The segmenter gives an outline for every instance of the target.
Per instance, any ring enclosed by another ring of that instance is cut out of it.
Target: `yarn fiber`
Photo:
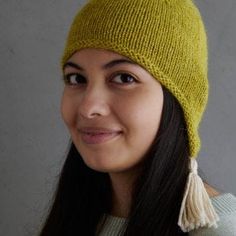
[[[71,26],[61,63],[62,67],[69,58],[77,51],[83,48],[99,48],[113,51],[129,58],[137,63],[145,69],[177,98],[183,110],[186,123],[189,141],[190,155],[193,159],[196,157],[200,149],[201,143],[198,130],[201,119],[207,105],[209,86],[207,76],[207,56],[207,38],[205,28],[199,11],[195,5],[191,0],[90,0],[77,14]]]

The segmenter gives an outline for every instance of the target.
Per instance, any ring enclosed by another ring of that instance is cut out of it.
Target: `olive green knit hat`
[[[200,14],[197,8],[191,0],[90,0],[79,12],[74,20],[69,33],[62,61],[62,68],[71,55],[82,48],[97,48],[110,50],[127,57],[139,64],[144,68],[176,97],[180,104],[184,112],[189,140],[191,163],[190,173],[183,202],[181,208],[180,219],[179,224],[184,232],[195,228],[206,225],[211,226],[216,225],[217,217],[207,196],[205,191],[202,187],[202,183],[197,173],[197,164],[195,160],[200,149],[200,140],[198,131],[199,125],[207,103],[208,98],[207,61],[207,38],[203,22]]]
[[[207,103],[208,95],[207,64],[207,41],[203,23],[198,10],[190,0],[93,0],[88,2],[75,18],[70,31],[67,42],[62,61],[62,66],[70,58],[75,51],[84,48],[98,48],[111,50],[129,58],[142,66],[148,71],[177,98],[183,109],[187,125],[189,139],[190,153],[191,157],[196,157],[200,149],[200,140],[198,132],[198,127]]]

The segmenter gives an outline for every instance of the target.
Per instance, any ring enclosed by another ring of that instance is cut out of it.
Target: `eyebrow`
[[[126,63],[134,65],[138,65],[138,64],[132,61],[124,59],[117,59],[113,60],[109,62],[101,67],[103,70],[111,68],[119,64],[123,64]],[[66,67],[72,67],[82,71],[84,71],[84,69],[79,65],[73,62],[68,61],[63,67],[63,71]]]

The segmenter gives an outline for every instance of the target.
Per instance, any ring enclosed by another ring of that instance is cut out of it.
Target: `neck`
[[[110,173],[111,184],[112,188],[112,209],[110,214],[114,216],[125,218],[127,218],[129,214],[131,204],[131,200],[132,188],[135,178],[136,174],[128,172],[130,173]]]

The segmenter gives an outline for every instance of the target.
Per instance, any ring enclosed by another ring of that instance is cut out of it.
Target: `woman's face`
[[[155,137],[159,127],[163,104],[163,92],[160,83],[155,79],[144,69],[127,58],[116,53],[106,50],[86,48],[75,53],[66,63],[64,69],[65,86],[61,106],[61,111],[63,119],[69,130],[72,140],[87,166],[95,170],[103,172],[121,172],[133,169],[141,162],[151,145]]]

